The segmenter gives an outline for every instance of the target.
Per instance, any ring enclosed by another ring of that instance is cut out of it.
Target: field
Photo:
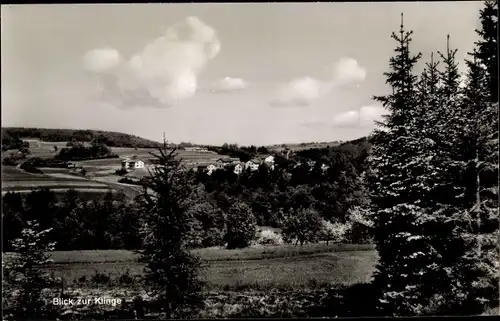
[[[377,257],[376,252],[371,245],[362,245],[313,244],[301,246],[286,245],[276,246],[260,246],[237,250],[230,250],[218,248],[197,249],[192,252],[201,258],[204,267],[202,276],[209,289],[231,289],[252,288],[256,289],[277,288],[304,288],[327,283],[344,284],[348,285],[358,283],[369,282]],[[69,284],[84,276],[87,280],[97,273],[105,274],[113,280],[128,272],[132,276],[142,275],[143,265],[137,261],[137,255],[129,251],[119,250],[107,250],[105,251],[66,251],[54,252],[51,257],[54,262],[46,268],[56,276],[62,277]],[[11,254],[5,254],[4,259],[8,259]]]
[[[71,170],[62,168],[39,168],[45,174],[36,174],[28,173],[14,167],[5,166],[2,170],[2,194],[10,191],[27,192],[39,188],[49,188],[59,194],[70,188],[86,194],[85,198],[99,197],[110,190],[121,191],[132,198],[138,195],[141,191],[139,187],[132,185],[118,183],[119,177],[114,172],[121,167],[121,158],[134,157],[144,160],[146,164],[154,157],[150,153],[157,153],[156,149],[142,148],[112,148],[112,152],[120,156],[120,158],[101,159],[72,162],[86,170],[87,178],[82,177]],[[35,139],[24,139],[30,143],[31,154],[27,158],[35,157],[48,158],[56,155],[54,145],[59,149],[66,147],[66,142],[46,142]],[[179,159],[186,163],[200,163],[214,161],[220,157],[225,158],[229,156],[221,156],[213,152],[203,151],[191,151],[179,150],[177,154]],[[3,154],[7,155],[10,151]]]
[[[39,188],[48,188],[57,191],[63,191],[71,188],[83,192],[88,193],[86,192],[104,193],[109,190],[109,186],[106,184],[98,182],[90,181],[81,177],[73,177],[69,175],[63,176],[55,176],[44,174],[37,174],[29,173],[12,166],[2,166],[2,193],[11,191],[20,192],[27,192]]]

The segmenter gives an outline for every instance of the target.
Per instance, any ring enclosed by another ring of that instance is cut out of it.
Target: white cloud
[[[309,106],[332,90],[335,87],[355,84],[359,87],[358,83],[364,81],[366,77],[366,72],[364,68],[359,65],[355,59],[349,58],[341,58],[335,66],[335,71],[333,77],[327,80],[320,80],[310,77],[297,78],[284,85],[278,91],[275,97],[271,100],[270,104],[276,106]]]
[[[360,117],[360,113],[357,111],[347,111],[349,112],[345,112],[335,115],[333,119],[333,125],[336,127],[353,127],[358,126]]]
[[[336,65],[335,70],[334,80],[337,85],[344,85],[348,84],[361,82],[365,80],[366,76],[366,70],[358,64],[357,60],[350,58],[341,58]]]
[[[321,97],[329,91],[329,83],[309,77],[295,78],[287,84],[281,87],[278,91],[275,98],[272,99],[271,104],[277,106],[307,106],[309,105]]]
[[[361,127],[365,128],[369,127],[373,128],[375,125],[374,121],[378,121],[382,120],[382,116],[388,112],[382,107],[375,105],[362,106],[359,110],[352,110],[336,114],[333,118],[331,122],[322,122],[324,121],[307,123],[303,124],[304,126],[313,128],[326,127],[348,128]]]
[[[213,92],[230,92],[237,91],[245,89],[248,85],[243,79],[239,78],[236,78],[226,77],[217,81],[210,87],[210,91]]]
[[[366,126],[372,126],[374,121],[380,121],[384,118],[382,117],[388,113],[386,109],[380,106],[376,105],[368,105],[370,106],[365,106],[361,108],[360,109],[360,125],[365,127]]]
[[[117,50],[113,49],[105,48],[100,49],[95,49],[90,51],[84,55],[83,60],[85,70],[95,73],[99,73],[106,72],[111,70],[117,66],[122,62],[122,58],[120,54]]]
[[[167,107],[191,97],[196,92],[198,76],[207,62],[216,57],[220,50],[220,44],[215,30],[196,17],[189,17],[167,29],[164,34],[148,44],[139,52],[126,61],[119,59],[120,55],[116,50],[109,49],[91,51],[84,56],[84,67],[97,75],[102,89],[102,97],[122,107],[135,107],[144,106]]]

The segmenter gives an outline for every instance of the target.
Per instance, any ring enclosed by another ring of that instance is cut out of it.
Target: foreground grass
[[[192,251],[202,259],[203,267],[201,277],[206,283],[207,289],[222,290],[231,290],[285,288],[314,288],[330,283],[346,285],[369,282],[377,259],[377,254],[371,245],[310,244],[303,246],[286,245],[253,247],[244,249],[230,250],[215,248],[200,249]],[[106,279],[97,286],[118,286],[117,282],[125,273],[135,279],[143,274],[144,264],[138,262],[138,256],[133,252],[122,250],[101,250],[99,251],[59,251],[53,252],[51,257],[54,262],[44,268],[54,276],[61,277],[67,285],[71,284],[75,285],[84,283],[88,286],[95,286],[91,281],[98,275],[104,275]],[[3,260],[8,260],[13,254],[6,253]]]
[[[209,290],[233,290],[256,289],[262,290],[274,288],[284,289],[313,288],[332,283],[346,285],[369,282],[378,256],[374,251],[360,251],[356,252],[323,253],[306,256],[302,256],[244,261],[238,260],[204,262],[201,277]],[[144,263],[123,261],[122,262],[92,263],[93,262],[81,263],[55,264],[50,265],[44,268],[54,276],[63,278],[67,285],[84,283],[88,286],[118,286],[118,281],[125,273],[135,279],[143,274]],[[94,278],[105,275],[105,280],[98,284],[91,284]]]
[[[198,256],[204,261],[243,261],[291,257],[316,254],[338,252],[374,251],[374,245],[368,244],[333,244],[319,243],[317,244],[309,244],[301,246],[293,245],[281,245],[257,246],[241,249],[234,249],[230,250],[217,247],[191,250],[193,254]],[[84,250],[80,251],[57,251],[51,252],[51,258],[55,264],[97,263],[137,262],[139,256],[132,251],[124,250]],[[3,257],[7,258],[13,255],[13,253],[5,253]]]

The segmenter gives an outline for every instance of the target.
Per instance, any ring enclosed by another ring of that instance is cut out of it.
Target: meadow
[[[192,250],[192,253],[200,257],[203,267],[201,276],[209,290],[227,290],[285,288],[303,288],[318,287],[327,283],[345,285],[369,282],[378,256],[372,245],[338,244],[330,244],[321,243],[301,246],[295,245],[256,246],[243,249],[229,250],[221,248],[208,248]],[[61,277],[67,285],[72,284],[82,286],[82,280],[92,280],[97,275],[104,275],[107,281],[99,287],[106,284],[116,286],[115,281],[125,274],[135,277],[142,275],[144,265],[138,261],[138,255],[130,251],[120,250],[94,250],[92,251],[58,251],[51,253],[52,263],[44,268],[54,276]],[[6,253],[3,260],[8,260],[12,257],[12,253]],[[87,284],[91,288],[97,284]]]
[[[99,193],[103,193],[109,191],[109,186],[103,183],[87,180],[81,177],[61,176],[54,176],[46,174],[36,174],[26,172],[13,166],[2,166],[2,194],[10,191],[15,192],[25,192],[40,188],[48,188],[53,190],[62,191],[69,189],[73,189],[84,192],[91,191],[95,191]]]

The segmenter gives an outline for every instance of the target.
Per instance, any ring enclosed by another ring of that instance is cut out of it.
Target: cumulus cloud
[[[95,73],[101,73],[110,71],[121,63],[122,59],[121,55],[117,50],[113,49],[105,48],[100,49],[95,49],[90,51],[84,55],[83,60],[85,70]]]
[[[366,79],[366,71],[355,59],[349,58],[341,58],[335,66],[333,76],[329,79],[325,80],[321,80],[310,77],[297,78],[282,86],[271,100],[270,104],[274,106],[308,106],[322,97],[336,87],[350,85],[357,85]]]
[[[239,91],[244,89],[247,88],[248,84],[243,79],[239,78],[226,77],[224,78],[219,80],[210,86],[209,90],[216,93],[221,92],[230,92]]]
[[[387,112],[383,107],[375,105],[362,106],[359,110],[352,110],[340,113],[335,115],[330,122],[326,122],[322,121],[318,122],[312,122],[303,124],[303,126],[310,128],[361,128],[374,127],[375,123],[373,122],[382,120],[382,116],[386,114]]]
[[[374,125],[374,121],[378,121],[382,120],[382,115],[386,114],[386,110],[382,107],[375,105],[370,105],[368,106],[364,106],[357,110],[353,110],[338,114],[334,118],[333,122],[334,126],[343,127],[370,127]]]
[[[166,107],[173,105],[193,96],[197,89],[198,76],[208,62],[216,57],[220,51],[220,44],[215,30],[196,17],[189,17],[184,20],[168,28],[163,35],[148,44],[140,51],[127,60],[123,59],[117,51],[109,48],[92,50],[84,56],[84,66],[86,70],[98,76],[97,79],[101,88],[101,97],[121,107],[136,107],[143,106]]]
[[[366,77],[366,70],[358,64],[357,60],[350,58],[342,58],[337,62],[335,70],[334,81],[336,85],[344,85],[354,83],[358,83],[364,81]]]
[[[271,104],[275,106],[308,106],[329,91],[330,83],[308,77],[294,79],[279,89],[275,97],[271,100]]]

